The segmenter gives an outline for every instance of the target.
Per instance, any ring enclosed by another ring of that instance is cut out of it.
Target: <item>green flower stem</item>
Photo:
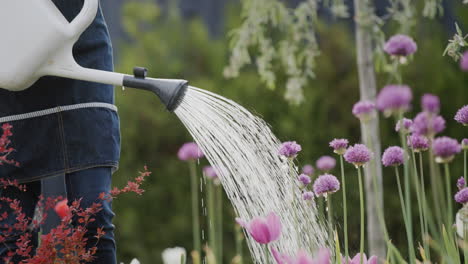
[[[467,155],[468,151],[466,148],[464,151],[464,174],[465,182],[467,182],[468,175],[467,174]]]
[[[241,228],[239,225],[235,225],[235,229],[236,255],[237,255],[239,259],[238,264],[242,264],[243,262],[243,249],[242,245],[243,239],[243,233]]]
[[[329,194],[326,196],[324,196],[326,200],[327,204],[327,211],[328,221],[329,231],[329,235],[331,239],[330,241],[333,241],[334,228],[333,221],[332,210],[332,206],[331,195]]]
[[[451,195],[452,197],[451,184],[450,173],[449,169],[449,165],[448,163],[444,163],[445,176],[446,182],[446,195],[448,212],[447,215],[447,230],[451,230],[451,227],[453,223],[453,209]],[[450,234],[453,232],[447,232]]]
[[[270,252],[268,248],[268,244],[265,244],[264,248],[265,250],[266,263],[269,264],[270,262]]]
[[[443,223],[444,219],[441,217],[446,213],[445,210],[444,201],[445,199],[442,194],[442,189],[441,191],[442,186],[439,176],[438,169],[435,163],[435,158],[431,147],[429,150],[429,163],[432,192],[434,210],[436,218],[436,223]],[[434,140],[431,138],[431,142]]]
[[[343,207],[344,227],[344,235],[345,255],[345,259],[348,259],[349,255],[348,246],[348,226],[347,207],[346,189],[346,185],[344,171],[344,166],[343,155],[340,155],[341,176],[342,185],[343,203]]]
[[[365,222],[365,218],[364,199],[363,186],[362,179],[361,170],[358,166],[357,171],[358,169],[359,192],[360,194],[360,242],[360,257],[361,255],[362,257],[364,252],[365,234],[365,225],[364,227]],[[363,264],[363,258],[361,257],[360,260],[360,264]]]
[[[191,160],[189,163],[191,181],[192,209],[192,222],[193,240],[193,244],[194,250],[198,252],[198,258],[200,257],[201,251],[200,231],[199,210],[198,203],[199,199],[198,190],[198,180],[196,171],[196,167],[195,160]],[[198,263],[200,263],[200,259],[198,259]]]
[[[397,182],[398,190],[400,198],[400,201],[402,209],[403,217],[407,235],[408,245],[408,249],[409,253],[410,263],[413,263],[415,260],[415,252],[413,246],[413,242],[412,237],[410,233],[409,219],[405,209],[405,202],[402,190],[400,181],[400,177],[398,169],[399,168],[395,166],[395,174]]]
[[[427,241],[429,234],[428,222],[428,218],[430,218],[430,216],[428,212],[428,207],[426,194],[425,187],[424,173],[423,160],[423,154],[421,151],[419,154],[419,171],[421,188],[421,192],[423,205],[424,225],[424,229],[423,244],[425,248],[425,252],[428,260],[429,258],[430,260],[430,248]],[[416,163],[416,160],[413,161]]]
[[[413,177],[415,188],[416,186],[417,197],[417,201],[418,205],[419,215],[421,234],[423,245],[424,251],[426,251],[429,249],[427,244],[425,241],[426,232],[425,227],[425,216],[423,206],[424,208],[424,202],[423,200],[421,188],[425,187],[420,185],[417,167],[416,156],[414,150],[412,150],[411,153],[413,162],[412,162],[414,170],[414,177]]]
[[[207,179],[207,195],[208,217],[208,221],[209,247],[216,257],[217,247],[218,244],[216,240],[217,230],[217,223],[215,209],[215,205],[214,188],[213,183],[211,179]]]
[[[217,263],[223,263],[222,258],[223,260],[223,190],[222,185],[218,184],[220,185],[215,186],[216,196],[216,215],[217,225],[216,223],[217,229],[217,236],[216,240],[217,244],[217,252],[218,250],[217,257]]]

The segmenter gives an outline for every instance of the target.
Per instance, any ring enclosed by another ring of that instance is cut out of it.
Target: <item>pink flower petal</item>
[[[271,241],[274,241],[278,239],[281,234],[281,230],[282,228],[280,218],[273,212],[269,214],[266,219],[266,223],[269,229],[270,237]]]
[[[250,234],[254,239],[256,241],[261,244],[266,244],[272,241],[268,225],[266,223],[263,219],[259,218],[255,218],[250,222],[248,230]]]
[[[290,257],[284,254],[278,252],[275,248],[271,248],[271,251],[273,256],[277,263],[278,264],[291,264],[291,260]]]
[[[357,253],[353,259],[351,260],[351,264],[360,264],[360,253]],[[363,264],[367,264],[367,258],[364,252],[363,257]]]
[[[247,229],[248,227],[248,223],[242,219],[240,218],[235,218],[235,221],[241,226]]]
[[[322,264],[320,263],[316,263],[305,251],[301,250],[302,251],[299,251],[296,257],[296,262],[295,260],[294,264]]]
[[[378,260],[377,256],[373,256],[368,260],[367,264],[378,264]]]

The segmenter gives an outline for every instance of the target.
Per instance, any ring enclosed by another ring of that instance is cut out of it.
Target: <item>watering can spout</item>
[[[123,81],[123,86],[125,87],[141,89],[150,91],[156,94],[160,99],[166,107],[168,111],[173,112],[180,104],[184,97],[188,87],[188,81],[184,80],[176,79],[162,79],[146,78],[147,69],[143,68],[137,67],[134,70],[134,76],[125,75]]]

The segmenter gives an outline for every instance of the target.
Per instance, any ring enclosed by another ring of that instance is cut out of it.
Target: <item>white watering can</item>
[[[92,23],[96,16],[100,0],[84,0],[83,8],[70,24],[51,0],[1,0],[0,17],[0,88],[12,91],[21,91],[26,89],[36,82],[42,76],[54,76],[126,87],[148,90],[156,93],[166,106],[169,111],[173,111],[183,98],[188,85],[187,81],[183,80],[146,78],[146,69],[135,67],[133,76],[111,72],[85,68],[78,65],[73,56],[72,49],[75,43],[88,26]]]

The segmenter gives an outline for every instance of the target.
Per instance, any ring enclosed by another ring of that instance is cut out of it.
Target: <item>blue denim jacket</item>
[[[12,147],[17,150],[8,157],[20,163],[20,168],[9,165],[0,165],[0,176],[27,182],[53,176],[94,167],[105,166],[117,167],[120,154],[120,142],[119,121],[116,109],[114,105],[114,91],[113,86],[55,77],[44,77],[31,87],[21,92],[11,92],[0,88],[0,123],[8,122],[13,126]],[[106,24],[100,8],[98,14],[92,24],[82,35],[74,47],[73,53],[78,63],[84,67],[113,71],[112,48]],[[83,4],[83,0],[53,0],[66,18],[70,21],[79,13]]]

